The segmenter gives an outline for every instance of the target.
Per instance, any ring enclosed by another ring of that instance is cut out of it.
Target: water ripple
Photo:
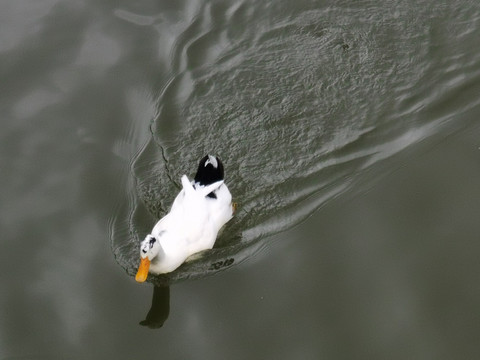
[[[474,60],[462,45],[450,46],[453,36],[472,47],[478,34],[478,9],[470,12],[437,4],[395,4],[393,9],[364,2],[363,7],[351,7],[348,2],[289,14],[283,7],[244,1],[230,7],[217,3],[205,4],[176,41],[172,59],[173,76],[160,97],[157,115],[151,127],[152,137],[132,163],[137,192],[125,204],[112,227],[121,229],[120,234],[113,237],[113,246],[118,260],[130,274],[134,274],[138,255],[138,244],[158,218],[165,214],[178,190],[180,177],[184,173],[192,176],[199,158],[210,152],[221,157],[226,167],[226,180],[240,208],[235,217],[226,227],[213,250],[197,256],[171,274],[152,278],[153,283],[166,283],[213,273],[241,262],[263,247],[267,237],[297,224],[328,201],[348,189],[363,170],[432,135],[451,121],[451,115],[479,105],[478,94],[480,90],[478,53]],[[456,29],[455,35],[441,29]],[[437,27],[441,18],[442,28]]]

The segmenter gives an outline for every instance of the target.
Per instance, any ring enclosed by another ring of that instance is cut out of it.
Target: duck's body
[[[231,219],[233,212],[231,195],[223,179],[223,166],[220,160],[213,156],[208,155],[201,160],[194,181],[190,182],[185,174],[181,177],[182,189],[174,200],[170,212],[157,223],[141,244],[141,264],[136,277],[137,281],[145,281],[148,272],[156,274],[168,273],[176,269],[190,256],[200,251],[212,248],[215,242],[218,233],[225,223]]]
[[[213,247],[218,233],[221,228],[232,216],[231,195],[223,180],[207,186],[194,188],[185,174],[182,178],[183,188],[177,196],[172,206],[171,211],[156,224],[152,230],[151,235],[159,240],[162,251],[151,261],[150,272],[158,274],[170,272],[176,269],[191,255],[203,250],[209,249]],[[218,194],[216,199],[206,196],[213,191]]]

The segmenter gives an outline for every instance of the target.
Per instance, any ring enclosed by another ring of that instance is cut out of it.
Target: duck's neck
[[[159,243],[157,248],[158,250],[157,254],[155,256],[152,261],[153,264],[157,264],[162,261],[165,257],[165,253],[163,248],[161,244],[162,243]]]

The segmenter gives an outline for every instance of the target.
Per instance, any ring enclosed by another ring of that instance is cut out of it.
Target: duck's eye
[[[156,240],[155,238],[151,238],[149,242],[149,246],[151,249],[156,241]]]

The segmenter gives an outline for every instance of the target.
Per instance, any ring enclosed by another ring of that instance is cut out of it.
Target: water
[[[119,217],[114,242],[117,259],[133,275],[137,262],[138,243],[148,232],[155,220],[164,215],[179,187],[180,175],[194,171],[199,154],[211,152],[219,155],[227,163],[229,185],[240,204],[240,209],[225,235],[218,240],[217,249],[201,260],[188,264],[166,279],[156,279],[160,283],[204,274],[215,269],[214,263],[237,264],[252,255],[259,240],[296,224],[325,202],[347,189],[362,170],[428,137],[451,123],[453,113],[457,116],[478,104],[479,78],[478,56],[461,55],[457,46],[451,46],[452,38],[457,42],[473,37],[470,9],[461,7],[452,12],[452,7],[441,3],[427,9],[424,4],[401,4],[392,9],[375,6],[352,8],[348,2],[313,7],[305,4],[285,13],[285,8],[270,4],[244,3],[232,5],[205,3],[199,10],[194,20],[185,28],[172,49],[172,77],[161,91],[153,123],[151,139],[132,164],[139,200],[127,199],[125,215]],[[445,101],[462,96],[467,105],[461,102],[443,109]],[[439,18],[455,30],[436,29]],[[414,23],[399,20],[409,18],[414,13],[423,21]],[[148,213],[154,215],[150,222],[144,221]],[[121,17],[132,20],[125,11]],[[123,226],[130,221],[128,232]],[[436,59],[440,48],[443,56]],[[468,80],[464,74],[471,69]]]
[[[1,106],[2,112],[0,201],[2,240],[0,358],[197,358],[475,358],[480,325],[476,309],[480,295],[477,254],[478,223],[480,53],[478,46],[480,7],[474,2],[401,2],[380,5],[370,2],[191,2],[159,3],[43,1],[3,3],[0,22]],[[172,274],[149,279],[156,285],[171,284],[170,288],[137,285],[131,277],[138,262],[138,242],[170,205],[183,173],[192,176],[199,158],[209,151],[219,155],[226,165],[227,182],[240,209],[221,235],[214,250],[186,264]]]

